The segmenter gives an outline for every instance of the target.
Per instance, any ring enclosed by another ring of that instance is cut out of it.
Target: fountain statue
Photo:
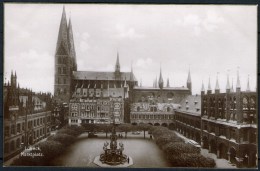
[[[123,143],[119,143],[119,147],[117,147],[117,143],[116,126],[115,121],[113,121],[112,134],[110,137],[110,148],[108,147],[109,143],[107,142],[105,142],[103,147],[104,153],[100,155],[100,161],[103,163],[110,165],[118,165],[122,164],[127,163],[129,159],[128,158],[124,153],[123,155],[124,145]]]

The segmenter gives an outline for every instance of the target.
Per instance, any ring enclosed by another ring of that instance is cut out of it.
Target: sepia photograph
[[[194,168],[221,169],[258,168],[258,145],[257,46],[257,5],[204,5],[144,4],[108,4],[68,3],[64,4],[54,3],[4,3],[4,13],[3,104],[3,166],[8,167],[39,166],[51,167],[49,166],[84,168]]]

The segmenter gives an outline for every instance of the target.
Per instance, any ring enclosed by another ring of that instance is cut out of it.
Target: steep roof
[[[77,80],[115,80],[115,73],[113,72],[107,72],[91,71],[74,71],[73,74],[73,78]],[[131,72],[120,72],[122,79],[123,82],[126,79],[128,82],[131,78]],[[137,80],[133,74],[134,81],[138,81]]]
[[[178,109],[176,110],[178,111],[186,113],[193,115],[201,115],[201,96],[199,95],[190,95],[188,96],[182,100]]]

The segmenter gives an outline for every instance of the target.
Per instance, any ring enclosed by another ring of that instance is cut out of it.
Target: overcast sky
[[[256,16],[257,12],[256,6],[242,6],[234,5],[230,6],[202,5],[87,5],[73,5],[65,4],[67,19],[71,16],[77,58],[78,70],[83,71],[91,70],[96,71],[114,71],[117,51],[120,57],[121,71],[130,71],[132,60],[134,73],[138,80],[144,86],[153,86],[153,80],[158,77],[161,63],[163,78],[166,86],[166,79],[170,78],[170,86],[175,87],[186,86],[188,71],[190,66],[193,90],[193,94],[200,92],[202,80],[207,90],[209,76],[211,79],[211,87],[215,88],[215,80],[218,73],[221,92],[225,91],[228,69],[231,81],[236,85],[236,76],[238,65],[239,69],[242,90],[246,89],[248,74],[250,75],[250,84],[251,90],[255,90],[256,86],[257,33],[256,26],[257,20]],[[5,4],[4,27],[4,74],[6,81],[10,79],[11,70],[16,70],[20,87],[31,88],[35,91],[53,92],[54,86],[54,58],[58,33],[62,12],[63,4]]]

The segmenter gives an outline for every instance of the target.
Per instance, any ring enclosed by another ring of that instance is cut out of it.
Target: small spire
[[[219,85],[218,78],[218,74],[217,72],[216,83],[215,90],[220,90]]]
[[[229,83],[229,73],[227,74],[227,84],[226,84],[226,90],[230,90],[230,83]],[[229,72],[229,71],[228,71]]]
[[[16,70],[15,73],[15,78],[17,75],[16,74]]]
[[[249,92],[250,92],[250,88],[249,79],[249,74],[248,76],[247,88],[246,91]]]
[[[232,80],[231,92],[234,92],[233,83],[233,77]]]
[[[140,87],[142,87],[142,78],[140,81]]]
[[[115,69],[116,72],[120,72],[120,68],[119,57],[119,53],[117,51],[117,57]]]
[[[239,68],[238,66],[237,75],[237,81],[236,88],[241,88],[240,83],[239,72]]]
[[[11,70],[11,78],[13,75],[13,70]]]
[[[190,71],[190,67],[189,69],[188,76],[187,83],[191,83],[191,78]]]
[[[155,88],[157,88],[157,77],[156,75],[155,84]]]
[[[209,76],[208,86],[208,90],[211,90],[210,78]]]
[[[163,81],[161,69],[161,64],[160,67],[160,71],[159,80],[158,84],[159,82],[159,86],[162,90],[163,86]]]
[[[167,78],[167,85],[168,89],[170,86],[169,82],[169,78]]]
[[[202,86],[201,91],[204,92],[205,91],[203,79],[202,82]]]

